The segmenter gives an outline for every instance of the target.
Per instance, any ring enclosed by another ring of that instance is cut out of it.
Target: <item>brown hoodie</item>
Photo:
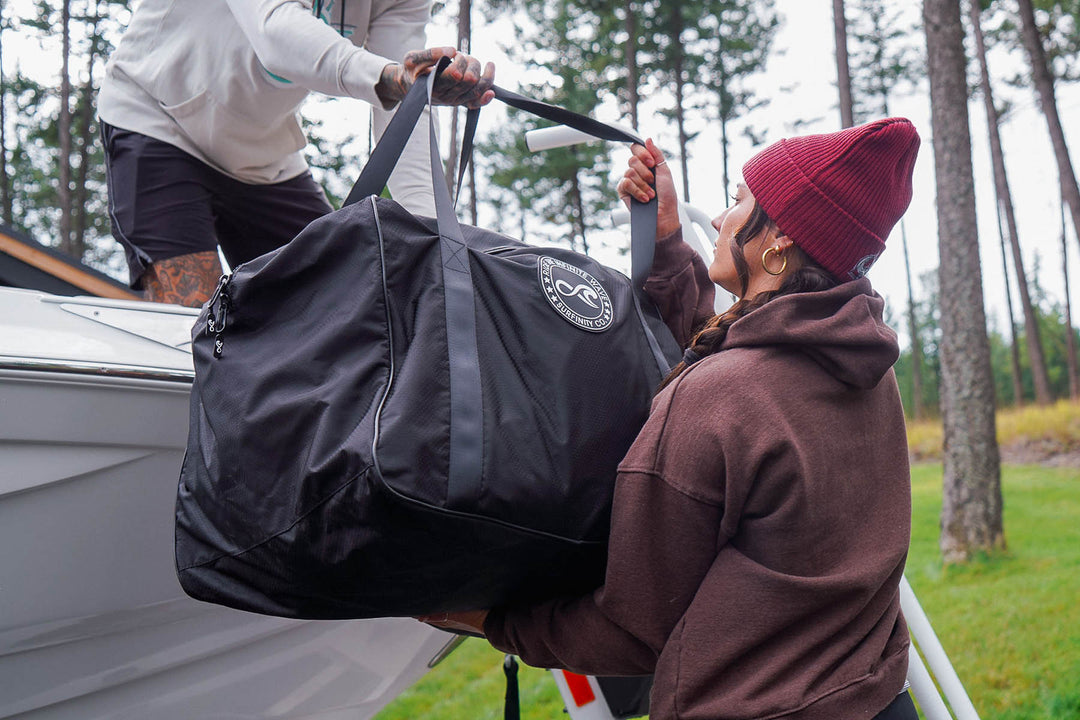
[[[832,720],[873,717],[901,691],[906,675],[908,635],[899,607],[898,587],[910,539],[910,484],[904,420],[892,366],[899,354],[895,335],[882,321],[883,302],[864,278],[827,291],[780,297],[732,324],[722,351],[699,361],[656,397],[647,423],[618,469],[605,585],[589,596],[491,612],[484,629],[492,644],[534,665],[602,675],[655,673],[650,718]],[[691,327],[710,313],[712,294],[701,258],[675,236],[660,242],[648,288],[679,340],[685,344]]]

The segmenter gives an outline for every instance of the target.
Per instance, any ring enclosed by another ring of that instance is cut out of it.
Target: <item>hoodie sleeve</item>
[[[651,272],[644,289],[656,305],[680,347],[686,347],[697,328],[714,315],[715,287],[708,276],[708,270],[700,255],[682,239],[682,228],[665,237],[658,239]]]
[[[659,474],[655,458],[664,456],[666,447],[683,445],[687,438],[663,431],[667,422],[666,409],[652,416],[620,469],[616,486],[605,584],[592,594],[569,600],[558,600],[527,607],[496,609],[489,613],[484,629],[487,638],[498,649],[519,655],[525,663],[538,667],[559,667],[586,674],[647,674],[654,670],[659,655],[693,599],[716,555],[722,509],[719,503],[678,489]]]
[[[388,63],[401,61],[405,51],[422,47],[408,47],[393,57],[381,56],[377,50],[357,46],[313,14],[311,0],[227,0],[228,6],[264,67],[271,73],[310,90],[330,95],[354,97],[376,105],[380,103],[374,89],[382,70]],[[395,22],[384,31],[383,48],[390,48],[400,42],[402,48],[418,34],[422,38],[430,7],[428,0],[403,2]]]
[[[426,48],[426,25],[430,17],[430,0],[376,0],[372,5],[364,47],[359,47],[321,19],[312,15],[312,0],[227,0],[230,8],[261,62],[269,72],[316,92],[365,100],[372,105],[373,127],[376,140],[381,137],[395,112],[383,109],[374,88],[385,65],[402,60],[407,52]],[[412,213],[435,216],[429,153],[428,127],[431,121],[431,109],[425,109],[388,182],[392,197]],[[352,20],[345,0],[346,21]]]

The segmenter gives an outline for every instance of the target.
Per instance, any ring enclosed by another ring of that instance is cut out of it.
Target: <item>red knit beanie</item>
[[[743,168],[743,179],[759,204],[789,238],[819,264],[843,282],[863,276],[884,249],[886,237],[908,207],[912,194],[912,172],[921,139],[910,121],[902,118],[889,118],[833,133],[784,139],[767,147],[748,161]]]

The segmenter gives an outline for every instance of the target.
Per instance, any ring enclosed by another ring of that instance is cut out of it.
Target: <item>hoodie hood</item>
[[[872,288],[868,280],[864,279],[847,282],[825,291],[788,295],[777,298],[733,323],[724,342],[724,349],[739,347],[786,346],[810,356],[831,375],[843,383],[865,389],[874,388],[898,359],[899,351],[896,333],[883,322],[884,301]]]

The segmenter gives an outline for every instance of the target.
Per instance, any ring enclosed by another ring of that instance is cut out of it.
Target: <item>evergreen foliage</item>
[[[496,198],[497,208],[516,207],[523,231],[527,224],[525,216],[541,221],[538,227],[530,228],[531,241],[567,244],[578,251],[589,252],[589,233],[607,224],[600,214],[615,202],[611,181],[611,147],[599,142],[532,153],[525,146],[524,132],[550,123],[510,108],[508,122],[477,146],[476,161],[495,187],[485,193]],[[522,94],[584,114],[592,114],[602,101],[595,88],[604,85],[601,59],[605,48],[600,32],[605,26],[587,4],[570,0],[528,0],[520,5],[528,14],[518,19],[516,57],[521,63],[548,76],[548,81],[522,86]]]
[[[702,69],[703,86],[710,98],[708,116],[719,120],[725,197],[733,191],[729,174],[729,133],[732,124],[742,121],[744,133],[757,145],[763,140],[754,133],[752,125],[745,122],[747,116],[755,110],[767,106],[769,100],[758,95],[750,79],[764,70],[777,31],[782,24],[773,0],[758,0],[754,2],[743,0],[705,0],[705,14],[701,20],[705,33]]]
[[[63,78],[41,80],[17,63],[13,77],[3,76],[0,90],[4,95],[4,149],[10,207],[3,210],[14,228],[108,273],[124,276],[123,252],[112,239],[108,216],[104,162],[95,104],[105,61],[127,17],[128,0],[40,0],[4,8],[3,34],[17,33],[34,38],[44,47],[52,47],[64,4],[69,8],[71,35],[69,66],[70,105],[67,113],[61,112]],[[60,187],[61,148],[67,148],[69,168],[67,193]],[[15,9],[25,11],[15,16]]]

